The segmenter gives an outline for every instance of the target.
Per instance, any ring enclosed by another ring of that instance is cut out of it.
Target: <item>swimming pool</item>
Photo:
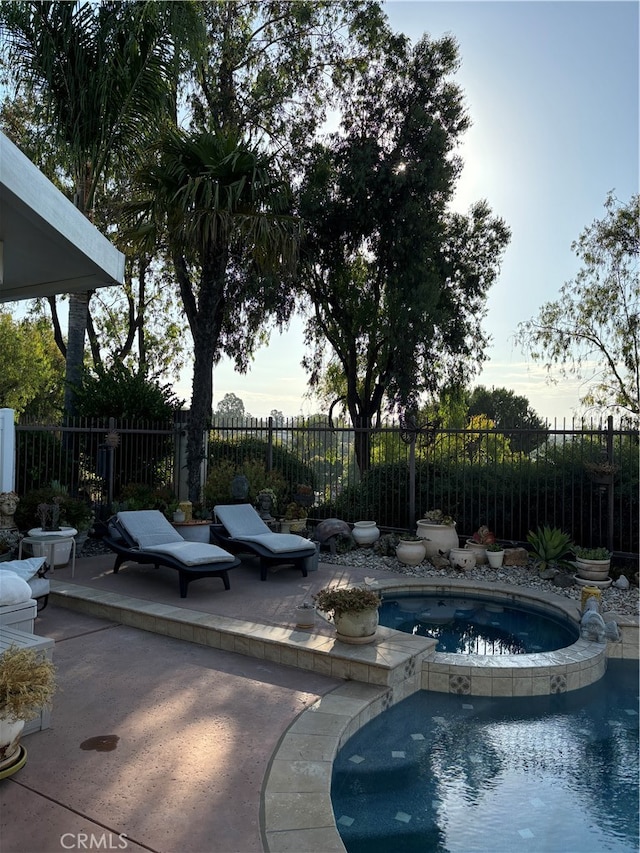
[[[497,853],[517,849],[523,853],[633,853],[638,850],[638,662],[610,660],[603,679],[577,691],[548,695],[506,698],[468,696],[420,691],[389,709],[358,731],[339,752],[333,765],[332,800],[336,824],[349,853],[406,853]]]
[[[569,646],[579,638],[578,625],[561,614],[532,605],[479,595],[450,595],[442,593],[436,594],[385,595],[380,611],[380,624],[404,632],[438,639],[437,651],[464,654],[497,655],[526,654],[551,651]]]

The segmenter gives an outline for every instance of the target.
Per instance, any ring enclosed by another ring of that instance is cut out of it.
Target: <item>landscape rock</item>
[[[503,566],[527,566],[529,563],[529,552],[524,548],[519,547],[515,548],[505,548],[504,555]]]

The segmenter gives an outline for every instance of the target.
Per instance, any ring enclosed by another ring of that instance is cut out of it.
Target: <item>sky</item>
[[[538,415],[550,421],[568,419],[579,411],[580,383],[565,380],[549,386],[544,368],[530,361],[520,345],[517,325],[536,316],[543,303],[557,299],[561,286],[576,275],[580,265],[570,246],[585,228],[604,214],[604,202],[610,190],[625,204],[639,188],[639,4],[635,2],[580,2],[453,0],[393,0],[383,4],[393,29],[406,33],[414,42],[427,32],[433,39],[451,32],[459,43],[461,66],[455,77],[465,94],[472,125],[459,150],[465,163],[453,207],[465,213],[473,202],[485,198],[495,214],[504,219],[513,233],[497,280],[488,294],[488,314],[482,325],[492,338],[487,361],[473,384],[507,388],[527,398]],[[248,374],[240,376],[226,360],[214,369],[214,408],[228,392],[237,395],[253,417],[265,417],[275,408],[288,417],[318,413],[320,404],[305,398],[308,377],[300,365],[304,352],[301,318],[294,318],[285,334],[273,333],[269,344],[258,350]],[[188,370],[175,389],[188,402],[191,396],[191,376]]]

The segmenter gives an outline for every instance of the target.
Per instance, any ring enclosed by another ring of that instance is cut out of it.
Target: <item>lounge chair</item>
[[[303,577],[307,577],[308,571],[317,561],[316,544],[294,534],[282,534],[272,532],[261,518],[253,506],[246,504],[220,505],[214,507],[214,516],[218,522],[211,525],[212,536],[219,544],[233,553],[249,553],[259,557],[262,582],[267,580],[269,566],[291,564],[300,569]]]
[[[178,570],[180,597],[186,598],[188,584],[194,580],[211,577],[220,577],[226,590],[230,589],[228,571],[238,565],[240,561],[228,552],[213,544],[186,541],[175,529],[160,511],[154,510],[120,512],[110,520],[103,540],[104,544],[117,554],[113,570],[117,574],[123,562],[152,563],[156,569],[163,566]]]

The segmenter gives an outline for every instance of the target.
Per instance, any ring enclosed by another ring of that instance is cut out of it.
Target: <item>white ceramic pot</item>
[[[452,548],[449,553],[449,560],[452,566],[455,568],[463,570],[472,569],[476,564],[476,555],[472,550],[465,548]]]
[[[295,615],[296,617],[296,627],[301,628],[306,628],[306,629],[314,627],[315,623],[315,607],[304,607],[302,604],[296,607]]]
[[[396,548],[396,556],[398,560],[404,564],[411,566],[415,566],[422,562],[425,558],[425,544],[424,540],[416,541],[404,540],[400,539]]]
[[[500,551],[491,551],[487,550],[486,554],[489,564],[493,568],[498,568],[503,565],[504,555],[504,550]]]
[[[589,560],[576,558],[576,566],[578,577],[591,581],[605,581],[609,578],[610,560]]]
[[[20,739],[25,723],[23,720],[13,721],[9,722],[6,718],[0,717],[0,770],[12,764],[18,756],[20,744]]]
[[[448,525],[430,523],[424,520],[417,521],[417,535],[425,540],[425,556],[428,558],[439,555],[448,556],[451,549],[459,547],[459,540],[455,527],[455,523]]]
[[[355,523],[352,533],[352,537],[357,544],[362,547],[370,547],[380,536],[380,531],[375,521],[360,521]]]
[[[487,552],[485,546],[471,539],[467,539],[465,547],[473,552],[476,557],[476,565],[486,564],[488,562],[487,557]]]
[[[334,621],[338,637],[342,642],[353,644],[362,644],[369,643],[374,641],[379,619],[378,608],[354,612],[345,612],[339,615],[334,615]]]

